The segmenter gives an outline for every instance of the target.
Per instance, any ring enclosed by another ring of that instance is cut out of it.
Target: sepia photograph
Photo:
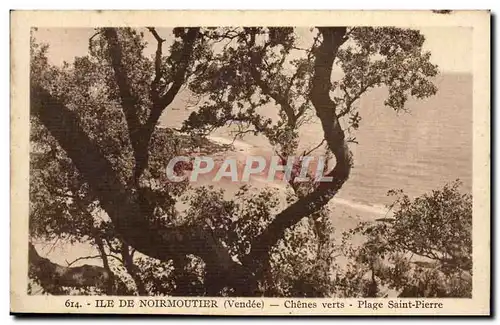
[[[16,293],[36,298],[64,297],[60,311],[93,312],[95,308],[152,308],[159,313],[171,313],[174,308],[237,309],[283,309],[286,315],[319,308],[332,312],[387,309],[398,313],[427,312],[439,314],[445,300],[460,299],[464,307],[481,298],[481,313],[489,313],[489,125],[489,94],[474,91],[486,79],[477,79],[477,35],[472,24],[436,24],[432,21],[457,21],[465,13],[485,23],[489,33],[489,12],[425,11],[430,23],[402,25],[380,17],[342,23],[308,20],[295,25],[259,20],[196,23],[196,18],[171,26],[140,20],[134,24],[112,23],[87,26],[27,24],[23,56],[30,56],[23,73],[28,74],[22,105],[26,105],[24,156],[23,184],[24,212],[11,218],[26,219],[26,228],[13,245],[12,263],[25,258],[15,277],[23,279]],[[483,297],[477,297],[476,277],[481,277]],[[488,61],[480,71],[489,78]],[[12,107],[13,116],[22,108]]]

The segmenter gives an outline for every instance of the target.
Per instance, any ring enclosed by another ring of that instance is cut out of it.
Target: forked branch
[[[351,154],[345,141],[345,137],[335,112],[335,104],[331,99],[329,93],[331,86],[331,77],[333,62],[342,42],[347,28],[337,27],[335,28],[318,28],[324,40],[315,50],[314,73],[312,82],[311,101],[321,122],[325,139],[329,148],[336,158],[336,166],[326,176],[332,177],[333,181],[320,183],[316,190],[303,197],[278,214],[270,225],[253,241],[251,251],[243,260],[250,265],[267,259],[270,249],[277,241],[283,237],[285,231],[305,217],[319,210],[330,201],[348,178],[351,167]]]

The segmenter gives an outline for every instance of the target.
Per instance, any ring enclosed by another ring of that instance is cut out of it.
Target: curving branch
[[[157,49],[155,55],[155,76],[152,82],[151,87],[151,97],[153,102],[158,101],[159,97],[158,83],[160,82],[162,75],[161,64],[162,50],[162,46],[165,40],[160,37],[156,31],[154,27],[150,27],[146,28],[152,33],[157,42]]]
[[[173,79],[172,84],[166,93],[162,97],[157,97],[154,102],[147,120],[143,128],[141,136],[145,139],[145,146],[141,146],[147,151],[148,143],[154,129],[164,109],[172,102],[186,80],[186,76],[194,49],[195,42],[198,37],[200,28],[189,28],[187,32],[182,36],[183,42],[183,48],[178,62],[176,62],[177,66]],[[159,42],[157,52],[157,61],[156,66],[160,66],[159,65],[158,55],[161,55],[161,45],[158,34],[155,32],[158,37],[157,40]],[[156,78],[158,78],[159,68],[156,71]]]
[[[66,259],[67,266],[70,267],[74,264],[80,261],[94,259],[100,259],[101,257],[101,255],[92,255],[90,256],[86,256],[80,257],[75,259],[70,262],[69,263]]]
[[[111,275],[107,283],[107,292],[112,292],[113,288],[114,278],[117,278],[116,277],[112,271],[109,264],[108,256],[111,257],[117,258],[119,261],[119,258],[111,254],[110,255],[106,254],[102,237],[101,236],[97,229],[96,230],[92,224],[92,228],[93,236],[95,240],[101,258],[103,262],[103,266],[107,272]]]
[[[260,55],[254,53],[252,56],[252,62],[250,65],[250,69],[252,77],[255,81],[257,85],[262,90],[263,94],[267,95],[275,100],[277,104],[279,104],[285,113],[287,117],[287,122],[289,126],[295,127],[298,116],[295,115],[294,110],[287,98],[283,96],[277,92],[272,90],[269,84],[264,81],[260,72],[257,68],[257,65],[261,65]]]
[[[135,181],[137,181],[144,168],[147,160],[141,147],[142,145],[140,130],[141,131],[142,126],[138,116],[139,108],[138,98],[133,93],[129,81],[127,70],[124,64],[122,49],[118,38],[118,34],[115,28],[105,28],[103,33],[108,43],[108,49],[110,58],[114,73],[116,84],[117,84],[121,101],[122,110],[125,116],[129,133],[129,136],[134,154],[135,162]]]
[[[263,65],[263,61],[262,59],[265,54],[265,51],[269,43],[265,43],[267,44],[259,51],[252,51],[250,55],[251,55],[251,64],[249,64],[249,67],[251,75],[257,85],[262,91],[263,94],[267,95],[275,100],[277,104],[279,104],[285,113],[287,117],[287,122],[290,127],[295,127],[298,117],[295,113],[293,108],[287,96],[283,95],[278,92],[273,90],[269,84],[262,78],[262,73],[256,68]],[[255,45],[255,30],[252,30],[251,37],[249,42],[249,46],[252,47]],[[293,80],[295,78],[292,78],[285,94],[288,94],[289,90],[292,86]]]
[[[64,266],[51,262],[49,259],[41,257],[36,250],[33,244],[29,242],[29,270],[38,280],[41,286],[48,292],[53,294],[57,294],[61,287],[73,287],[77,288],[90,287],[94,287],[104,289],[107,293],[109,281],[113,276],[103,267],[92,265],[85,265],[76,267]],[[119,283],[120,286],[124,287],[124,283]]]
[[[315,190],[294,203],[277,215],[271,223],[252,243],[250,253],[243,258],[243,262],[250,265],[264,261],[268,256],[269,251],[284,234],[285,230],[294,225],[306,216],[318,211],[330,201],[348,178],[351,170],[351,154],[346,142],[344,132],[341,127],[335,111],[336,106],[330,97],[332,65],[338,50],[344,41],[346,27],[336,27],[334,28],[318,28],[324,40],[315,50],[314,72],[311,93],[311,101],[321,122],[325,139],[329,148],[336,158],[336,166],[326,175],[334,179],[330,182],[321,182]]]
[[[133,260],[133,256],[130,252],[130,249],[128,245],[122,242],[121,247],[121,252],[123,263],[127,271],[132,278],[136,286],[137,291],[138,295],[142,296],[146,296],[148,294],[146,290],[144,282],[140,275],[140,270],[135,264]]]
[[[371,82],[367,82],[364,86],[362,82],[359,88],[361,89],[352,96],[348,92],[347,88],[343,87],[340,88],[344,91],[344,96],[343,100],[345,104],[345,105],[344,109],[340,111],[337,115],[338,118],[342,117],[351,112],[353,107],[353,104],[370,88],[376,85],[377,81],[375,80]]]
[[[158,87],[159,82],[162,76],[161,66],[162,46],[164,41],[158,34],[154,28],[150,27],[148,29],[153,35],[157,41],[157,48],[155,56],[155,76],[151,86],[152,106],[147,120],[143,125],[140,121],[138,115],[139,110],[137,97],[134,95],[130,85],[127,70],[123,61],[123,55],[116,28],[108,28],[104,29],[104,35],[107,40],[109,47],[109,53],[111,61],[119,91],[123,111],[125,115],[135,159],[134,178],[135,184],[148,165],[149,153],[148,147],[151,136],[163,111],[173,100],[184,83],[194,48],[195,41],[198,36],[199,28],[189,28],[187,32],[182,36],[183,42],[182,52],[179,59],[175,64],[177,65],[171,86],[165,94],[161,97]]]
[[[132,92],[131,86],[128,82],[128,76],[126,68],[123,61],[123,55],[120,43],[119,44],[118,34],[115,28],[105,28],[103,33],[108,42],[109,50],[109,54],[119,92],[123,112],[124,112],[129,130],[131,134],[132,145],[137,145],[137,136],[141,125],[138,116],[138,100]]]
[[[46,90],[36,85],[31,85],[30,113],[38,118],[54,137],[69,156],[76,167],[89,184],[92,190],[99,199],[101,205],[111,219],[116,230],[126,243],[145,255],[162,260],[178,258],[191,254],[201,257],[206,265],[206,271],[220,286],[236,284],[243,278],[247,279],[251,276],[246,269],[233,261],[228,251],[212,234],[197,226],[183,225],[176,227],[161,227],[157,224],[151,224],[149,216],[143,214],[135,196],[121,183],[112,166],[84,131],[76,114],[61,103]]]

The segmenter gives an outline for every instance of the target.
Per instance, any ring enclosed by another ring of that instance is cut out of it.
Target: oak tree
[[[350,146],[356,143],[355,130],[363,124],[359,108],[360,98],[373,88],[387,87],[386,107],[397,111],[404,110],[408,97],[425,98],[437,92],[432,80],[438,68],[430,62],[430,53],[423,50],[424,37],[419,31],[389,27],[319,27],[310,29],[307,37],[292,27],[181,28],[163,31],[151,27],[143,29],[121,28],[98,28],[90,39],[88,54],[60,67],[49,65],[46,46],[31,41],[31,125],[30,230],[32,239],[59,239],[89,243],[97,248],[103,267],[83,267],[61,266],[40,257],[34,246],[30,246],[30,271],[47,292],[56,293],[63,287],[79,288],[93,286],[107,294],[131,294],[321,296],[335,294],[331,275],[336,240],[328,203],[348,179],[354,162]],[[220,190],[193,188],[186,182],[174,183],[168,180],[165,167],[170,158],[200,150],[210,153],[228,151],[227,147],[215,144],[205,138],[214,129],[234,126],[236,137],[251,133],[265,137],[280,157],[299,156],[318,152],[331,158],[326,174],[334,181],[299,183],[289,179],[287,206],[280,211],[277,194],[269,189],[260,190],[244,187],[230,200]],[[197,107],[179,130],[158,128],[159,120],[163,113],[167,119],[173,102],[182,93],[197,99]],[[321,143],[304,149],[298,131],[305,127],[316,127],[323,135]],[[145,56],[146,32],[155,40],[153,57]],[[262,108],[276,110],[277,118],[273,120],[262,114]],[[186,212],[178,208],[183,201],[190,207]],[[88,274],[95,282],[85,280]]]

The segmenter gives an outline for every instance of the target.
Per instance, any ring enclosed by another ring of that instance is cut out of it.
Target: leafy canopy
[[[228,200],[222,190],[211,188],[191,188],[188,184],[167,182],[165,165],[175,155],[189,155],[198,150],[210,153],[229,150],[202,138],[219,127],[233,128],[237,138],[249,133],[264,136],[276,152],[283,157],[321,150],[331,157],[331,147],[323,145],[327,138],[315,147],[305,148],[299,136],[301,127],[321,128],[317,123],[318,108],[313,105],[312,93],[317,72],[317,58],[328,33],[312,28],[306,37],[303,30],[289,27],[176,28],[163,34],[153,29],[98,29],[89,42],[89,53],[59,67],[50,65],[47,59],[48,47],[31,40],[31,83],[41,86],[77,115],[82,128],[111,165],[121,183],[137,198],[144,216],[158,228],[179,226],[200,227],[226,249],[233,260],[243,263],[255,244],[276,220],[282,200],[275,190],[243,187]],[[270,249],[268,264],[247,265],[256,277],[261,294],[276,296],[321,296],[358,294],[364,273],[358,270],[370,260],[388,251],[394,254],[409,251],[470,270],[467,246],[462,245],[469,230],[462,224],[469,211],[467,198],[459,196],[453,187],[413,202],[407,197],[402,197],[392,225],[377,226],[370,231],[392,241],[377,246],[377,252],[364,249],[365,258],[352,257],[354,274],[339,274],[335,258],[346,248],[339,246],[333,225],[334,219],[324,201],[320,209],[288,225]],[[128,245],[109,218],[98,197],[51,132],[35,117],[31,119],[30,231],[32,239],[64,239],[88,243],[96,247],[105,266],[133,292],[141,294],[210,294],[206,261],[193,254],[171,260],[160,260],[140,253]],[[333,104],[334,117],[339,119],[347,142],[355,142],[355,130],[362,125],[358,99],[375,87],[387,87],[386,106],[398,111],[403,110],[409,97],[424,98],[436,93],[432,80],[438,68],[430,62],[430,53],[423,51],[424,36],[416,30],[394,28],[350,27],[342,30],[334,59],[328,95]],[[197,107],[183,123],[179,130],[155,128],[162,113],[168,118],[172,101],[177,95],[197,98]],[[318,190],[316,185],[289,182],[285,204],[309,204],[310,194]],[[235,288],[227,284],[215,294],[235,295]],[[157,46],[155,54],[151,57],[144,55],[147,46]],[[157,44],[147,44],[144,33],[152,34]],[[420,236],[416,229],[425,231],[429,236]],[[458,216],[450,207],[462,209]]]

